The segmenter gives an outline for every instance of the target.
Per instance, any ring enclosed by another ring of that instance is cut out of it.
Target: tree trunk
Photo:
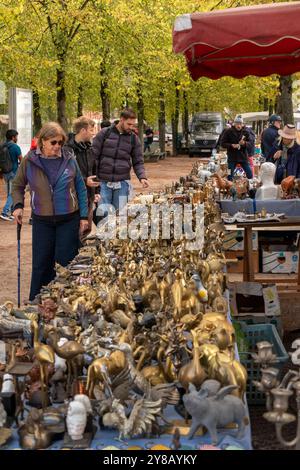
[[[79,117],[83,115],[83,87],[81,83],[78,88],[78,92],[77,109],[77,117]]]
[[[67,133],[68,130],[68,125],[66,115],[66,103],[65,80],[65,74],[64,65],[61,65],[59,69],[57,69],[56,87],[57,91],[57,120],[58,122],[63,128]]]
[[[159,147],[161,152],[165,152],[165,133],[166,121],[165,106],[165,102],[164,93],[161,91],[159,94],[160,109],[159,114],[158,124],[159,126]]]
[[[40,106],[40,102],[38,90],[35,88],[33,88],[33,121],[34,119],[33,126],[34,134],[35,136],[40,129],[41,129],[42,125],[41,113]]]
[[[144,103],[142,94],[140,86],[139,86],[137,90],[137,95],[138,97],[137,106],[138,124],[139,138],[142,144],[142,149],[144,145]]]
[[[189,117],[188,102],[188,98],[186,90],[184,90],[183,95],[183,104],[184,106],[182,123],[183,135],[187,147],[189,128]]]
[[[292,95],[292,89],[293,79],[291,75],[285,76],[280,76],[279,93],[276,105],[276,113],[282,117],[284,124],[293,124],[294,122],[293,108]]]
[[[103,120],[110,120],[110,101],[109,96],[107,92],[108,88],[108,79],[106,71],[106,65],[104,61],[103,61],[100,66],[100,95],[102,108],[102,112]]]
[[[177,81],[175,81],[175,107],[174,112],[172,118],[172,132],[173,150],[173,154],[175,157],[178,153],[177,145],[178,143],[178,134],[179,114],[180,98],[180,94]]]
[[[101,81],[100,90],[100,94],[102,106],[102,110],[103,120],[110,120],[110,102],[109,97],[107,93],[107,82],[103,83],[105,82]]]

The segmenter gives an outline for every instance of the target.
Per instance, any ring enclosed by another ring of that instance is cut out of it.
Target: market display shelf
[[[273,346],[273,352],[276,354],[278,361],[271,366],[281,370],[284,365],[287,361],[289,357],[280,338],[275,326],[272,324],[259,324],[249,325],[241,321],[240,324],[249,346],[249,351],[245,352],[239,351],[240,361],[246,367],[248,375],[247,386],[246,392],[248,405],[264,405],[266,400],[264,393],[258,391],[254,385],[252,380],[260,381],[261,375],[259,365],[255,363],[251,356],[251,353],[257,352],[256,343],[263,341],[269,341]]]
[[[255,276],[255,281],[258,282],[272,282],[278,284],[289,284],[293,282],[297,282],[298,274],[293,273],[289,274],[284,274],[283,278],[283,274],[277,273],[276,274],[272,273],[256,273]],[[228,273],[228,277],[230,282],[243,282],[243,273]],[[293,287],[294,288],[297,286]]]

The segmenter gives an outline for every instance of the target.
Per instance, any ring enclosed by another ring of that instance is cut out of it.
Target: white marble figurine
[[[7,373],[3,375],[3,380],[2,385],[1,392],[10,393],[15,393],[15,387],[13,377],[11,374],[7,374]]]
[[[260,179],[263,185],[257,189],[255,197],[258,200],[270,200],[279,199],[280,197],[279,187],[274,184],[274,178],[276,170],[276,166],[270,162],[266,162],[261,165],[260,172]]]
[[[82,403],[85,406],[87,414],[92,414],[93,412],[91,404],[91,402],[88,396],[83,394],[78,394],[74,396],[74,401]]]
[[[68,433],[72,440],[79,440],[83,439],[84,432],[86,427],[87,419],[87,415],[86,406],[82,403],[78,401],[73,401],[69,404],[66,421],[67,429]]]

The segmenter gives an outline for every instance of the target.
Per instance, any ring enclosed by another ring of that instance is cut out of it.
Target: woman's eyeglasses
[[[53,146],[57,145],[57,144],[62,147],[64,143],[64,141],[60,140],[61,141],[54,140],[49,142],[51,143],[50,144]]]

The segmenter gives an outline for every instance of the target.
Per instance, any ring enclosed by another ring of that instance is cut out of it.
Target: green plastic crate
[[[247,352],[240,352],[240,362],[246,367],[248,376],[246,392],[248,404],[263,405],[265,404],[265,393],[259,392],[252,382],[253,380],[260,381],[261,377],[260,366],[254,362],[250,353],[257,352],[256,343],[263,341],[269,341],[273,346],[273,353],[278,357],[278,362],[271,364],[270,367],[274,367],[281,370],[284,365],[287,361],[289,357],[283,345],[275,326],[272,324],[260,324],[248,325],[242,322],[239,322],[248,342],[250,346],[250,350]]]

